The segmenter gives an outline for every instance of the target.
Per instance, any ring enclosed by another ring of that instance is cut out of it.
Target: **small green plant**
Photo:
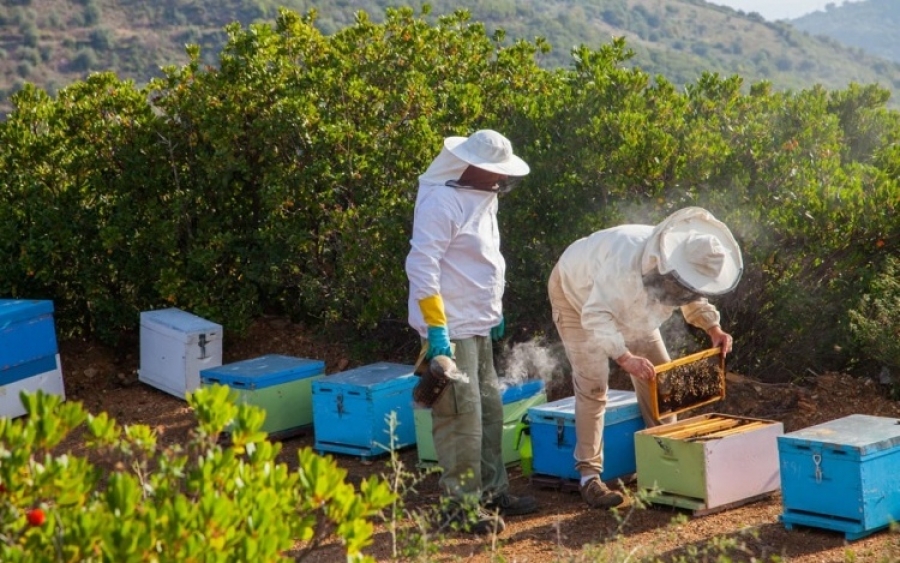
[[[428,513],[410,508],[406,501],[414,498],[419,494],[418,487],[430,474],[440,471],[436,468],[426,468],[419,470],[408,468],[399,455],[396,446],[396,429],[399,423],[396,412],[392,410],[386,419],[390,436],[390,446],[386,448],[390,455],[387,465],[386,479],[394,496],[394,501],[383,517],[391,535],[393,557],[425,561],[429,560],[429,556],[438,552],[439,544],[431,533],[430,517]]]
[[[361,551],[372,542],[372,520],[395,499],[387,485],[378,478],[364,479],[357,490],[345,481],[346,473],[331,459],[317,455],[308,448],[299,451],[297,468],[293,471],[275,460],[281,445],[268,442],[261,428],[265,413],[248,405],[235,406],[230,388],[214,385],[189,395],[188,400],[199,421],[186,443],[160,446],[155,431],[146,425],[120,426],[105,413],[91,415],[77,402],[63,403],[59,397],[41,392],[21,394],[28,416],[21,419],[0,419],[0,558],[5,562],[79,561],[84,562],[179,561],[288,561],[283,553],[301,543],[300,559],[336,535],[344,547],[348,561],[370,561]],[[230,424],[232,446],[219,446],[219,434]],[[71,445],[75,442],[83,442],[85,455]]]

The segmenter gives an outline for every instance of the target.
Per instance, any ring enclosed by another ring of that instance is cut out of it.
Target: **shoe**
[[[533,496],[516,496],[504,493],[494,497],[484,505],[488,511],[497,512],[502,516],[518,516],[532,513],[537,511],[537,503]]]
[[[505,523],[502,517],[496,513],[490,513],[480,506],[467,507],[455,502],[449,504],[439,512],[439,516],[435,531],[439,533],[456,532],[472,533],[478,535],[500,534],[505,528]]]
[[[619,493],[611,490],[598,478],[593,478],[580,486],[580,492],[583,499],[591,508],[612,508],[621,504],[624,500],[623,496]]]

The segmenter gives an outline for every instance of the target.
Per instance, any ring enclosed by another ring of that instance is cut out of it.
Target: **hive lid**
[[[787,441],[801,443],[808,445],[815,444],[828,445],[833,449],[857,451],[861,456],[893,448],[900,445],[900,420],[893,418],[859,414],[855,414],[785,434],[782,438]]]
[[[8,325],[28,319],[44,315],[53,313],[53,301],[47,300],[0,299],[0,329]]]
[[[641,417],[640,411],[637,401],[636,394],[632,391],[609,389],[607,393],[607,407],[604,419],[604,426],[616,424],[623,421]],[[529,416],[533,422],[539,420],[545,421],[549,419],[574,421],[574,397],[570,396],[562,399],[529,408]]]
[[[175,308],[168,308],[151,311],[145,311],[140,313],[140,318],[142,326],[156,325],[164,330],[172,333],[191,334],[215,331],[220,331],[223,326],[198,316],[192,313]]]
[[[337,385],[341,385],[349,389],[355,388],[376,389],[389,388],[395,386],[408,386],[418,381],[418,377],[413,374],[414,366],[387,362],[380,362],[336,373],[315,381],[313,385],[314,389]]]
[[[507,404],[529,398],[543,391],[545,387],[544,381],[539,379],[534,380],[526,380],[506,387],[501,389],[502,404]],[[501,377],[501,386],[504,382]]]
[[[714,347],[654,367],[656,376],[649,382],[651,414],[657,418],[663,418],[719,401],[725,397],[725,377],[724,358],[719,347]]]
[[[246,389],[251,390],[264,388],[314,376],[324,374],[325,363],[319,360],[300,358],[285,355],[271,354],[259,357],[205,369],[200,371],[201,380],[206,384],[218,383],[239,389]]]

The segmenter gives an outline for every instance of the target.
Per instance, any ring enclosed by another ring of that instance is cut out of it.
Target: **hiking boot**
[[[624,501],[623,497],[620,493],[613,491],[598,478],[594,478],[580,486],[580,492],[583,499],[591,508],[612,508],[619,505]]]
[[[451,503],[440,510],[435,532],[439,533],[456,532],[472,533],[477,535],[500,534],[505,528],[505,523],[500,515],[496,513],[491,513],[479,506],[464,506],[458,503]]]
[[[516,496],[504,493],[494,497],[485,504],[485,508],[492,512],[497,512],[503,516],[516,516],[528,514],[537,511],[537,503],[533,496]]]

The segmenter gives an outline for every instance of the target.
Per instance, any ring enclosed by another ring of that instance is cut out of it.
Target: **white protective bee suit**
[[[654,271],[664,274],[676,272],[702,294],[715,295],[732,290],[740,277],[742,266],[740,251],[729,230],[704,209],[693,207],[677,211],[658,225],[623,225],[596,232],[571,244],[563,253],[551,274],[548,285],[553,318],[571,364],[575,399],[576,446],[574,454],[576,467],[583,476],[603,473],[603,434],[610,361],[631,354],[646,358],[655,365],[671,361],[659,330],[677,307],[667,305],[654,298],[644,285],[642,276]],[[686,322],[701,329],[721,334],[719,312],[706,298],[696,295],[697,299],[680,307]],[[648,381],[631,376],[644,422],[649,427],[675,421],[675,416],[662,420],[652,418]],[[691,244],[698,236],[707,245],[691,254]]]
[[[445,494],[457,499],[477,497],[490,498],[505,494],[510,486],[502,454],[503,407],[493,357],[491,329],[502,321],[502,300],[505,283],[505,262],[501,253],[497,218],[498,202],[497,193],[448,186],[447,181],[457,181],[469,165],[451,152],[450,138],[425,173],[420,176],[415,208],[411,249],[405,262],[409,284],[409,323],[424,340],[428,338],[428,326],[420,304],[434,295],[442,298],[447,330],[454,346],[457,367],[468,375],[468,382],[452,382],[432,407],[433,437],[438,463],[442,470],[440,484]],[[509,143],[499,134],[489,132],[495,137]]]

